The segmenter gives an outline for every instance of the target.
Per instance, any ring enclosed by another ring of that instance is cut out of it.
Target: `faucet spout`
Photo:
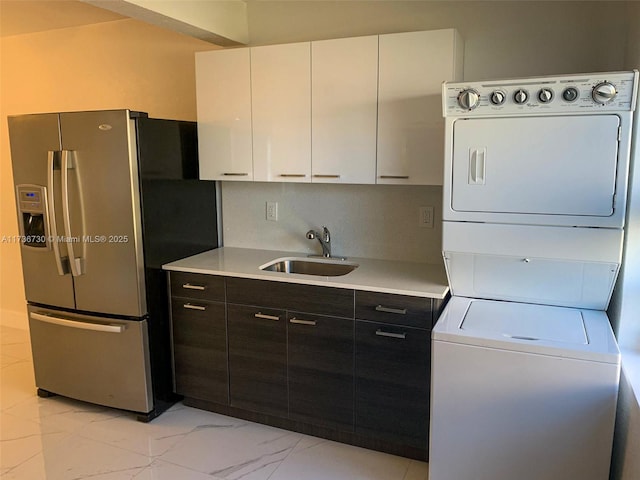
[[[323,226],[321,232],[314,230],[309,230],[306,234],[307,239],[317,239],[321,245],[322,249],[322,255],[325,257],[331,257],[331,238],[330,233],[327,227]]]

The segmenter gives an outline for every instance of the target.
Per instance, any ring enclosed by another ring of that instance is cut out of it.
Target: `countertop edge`
[[[425,285],[424,289],[388,287],[360,280],[347,279],[348,274],[343,277],[319,277],[323,280],[311,278],[307,275],[291,274],[284,275],[280,273],[260,271],[252,272],[240,271],[244,268],[232,269],[224,269],[208,267],[203,267],[180,265],[188,259],[192,262],[198,261],[198,257],[203,259],[208,256],[213,258],[219,254],[223,254],[225,246],[161,266],[163,270],[179,272],[270,281],[326,287],[402,295],[443,300],[449,292],[449,286],[445,283],[439,283],[437,278],[431,283]],[[416,262],[415,265],[423,265],[428,268],[434,268],[434,277],[438,276],[436,272],[441,268],[444,273],[444,266]],[[293,252],[265,251],[265,255],[271,256],[274,254],[280,256],[285,253],[293,255],[303,256],[304,254]],[[386,262],[383,260],[354,258],[354,261]],[[392,284],[397,281],[397,276],[391,275],[390,283]],[[236,247],[225,247],[229,250],[242,250]],[[412,262],[399,262],[403,264],[409,264]],[[255,250],[247,249],[247,251],[255,252]]]

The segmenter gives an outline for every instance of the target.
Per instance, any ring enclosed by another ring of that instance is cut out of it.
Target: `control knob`
[[[463,109],[468,110],[472,110],[478,106],[480,99],[480,95],[476,90],[470,89],[465,89],[457,96],[458,103]]]
[[[553,93],[552,89],[544,88],[540,90],[538,94],[538,98],[541,103],[550,103],[553,98]]]
[[[563,91],[562,95],[564,100],[568,102],[573,102],[577,100],[579,96],[579,92],[577,88],[573,87],[568,87]]]
[[[498,90],[495,91],[490,94],[490,100],[492,104],[497,105],[501,105],[505,102],[506,98],[505,92]]]
[[[613,100],[617,94],[615,86],[609,82],[605,81],[598,84],[593,88],[592,95],[593,100],[597,103],[603,105]]]
[[[526,103],[528,99],[528,93],[526,90],[520,89],[514,93],[514,99],[515,103],[521,105]]]

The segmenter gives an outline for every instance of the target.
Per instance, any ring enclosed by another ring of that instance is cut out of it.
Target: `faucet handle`
[[[306,234],[306,238],[312,240],[316,238],[316,232],[313,230],[309,230]]]

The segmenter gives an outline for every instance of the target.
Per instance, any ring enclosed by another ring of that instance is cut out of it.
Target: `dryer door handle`
[[[486,147],[470,148],[469,159],[469,184],[476,185],[485,185],[485,169],[486,151]]]

